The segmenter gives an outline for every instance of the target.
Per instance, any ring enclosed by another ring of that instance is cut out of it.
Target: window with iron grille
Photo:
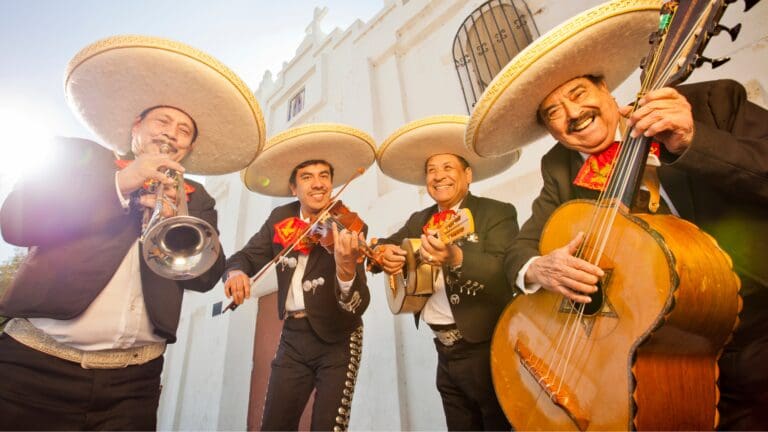
[[[464,20],[453,41],[453,59],[465,100],[467,111],[469,113],[488,84],[514,56],[540,35],[528,6],[524,0],[490,0],[478,7]]]

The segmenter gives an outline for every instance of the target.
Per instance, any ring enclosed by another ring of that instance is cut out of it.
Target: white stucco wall
[[[483,1],[445,0],[384,1],[380,12],[366,23],[357,21],[348,28],[322,33],[318,21],[297,51],[297,55],[276,74],[267,73],[256,94],[264,112],[269,136],[293,126],[316,122],[337,122],[351,125],[368,132],[379,142],[406,122],[433,114],[466,113],[451,55],[452,40],[463,19]],[[233,313],[212,317],[212,304],[225,300],[221,284],[208,294],[186,294],[177,343],[168,350],[159,415],[160,429],[199,430],[240,430],[246,427],[252,352],[257,304],[252,300]],[[373,297],[365,318],[363,361],[354,398],[350,428],[354,430],[428,430],[445,429],[440,399],[434,384],[436,356],[428,327],[414,328],[412,316],[392,316],[387,307],[382,276],[371,276],[369,282]],[[738,41],[733,44],[724,37],[715,38],[705,52],[711,57],[731,56],[734,60],[713,72],[708,65],[694,73],[690,81],[729,77],[746,84],[753,99],[765,104],[764,90],[768,88],[768,35],[763,24],[768,20],[768,2],[761,2],[746,16],[741,2],[731,6],[721,22],[731,25],[741,21],[744,26]],[[368,223],[371,236],[385,236],[399,227],[411,213],[432,203],[424,188],[406,185],[385,177],[373,166],[345,192],[343,200]],[[278,201],[245,191],[237,174],[207,179],[206,187],[217,200],[222,243],[228,256],[240,248],[256,232]],[[539,159],[552,143],[548,138],[526,147],[518,164],[499,176],[471,186],[474,193],[510,202],[516,206],[521,225],[530,215],[530,204],[540,190]],[[572,15],[600,3],[596,0],[531,0],[527,2],[542,34]],[[287,105],[292,96],[304,86],[306,103],[297,117],[287,122]],[[616,91],[618,101],[629,101],[639,79],[635,75]],[[254,55],[258,55],[258,41],[253,41]]]

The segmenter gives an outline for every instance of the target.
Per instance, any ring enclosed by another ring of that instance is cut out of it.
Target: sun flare
[[[45,128],[44,123],[21,111],[16,107],[0,106],[0,177],[5,182],[13,182],[24,174],[31,173],[47,165],[51,157],[51,149],[52,134]]]

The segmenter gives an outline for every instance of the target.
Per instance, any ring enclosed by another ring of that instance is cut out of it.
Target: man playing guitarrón
[[[526,144],[547,132],[559,142],[542,158],[543,189],[533,204],[533,215],[523,226],[506,261],[508,278],[521,290],[529,294],[541,289],[558,293],[575,303],[588,303],[605,271],[577,255],[584,236],[565,240],[543,255],[539,251],[539,243],[560,206],[574,199],[595,199],[606,186],[599,173],[616,148],[613,141],[623,136],[625,120],[633,136],[651,137],[659,146],[647,159],[657,161],[660,184],[660,214],[665,203],[669,212],[695,224],[712,237],[727,252],[740,279],[743,302],[739,326],[719,358],[719,394],[715,384],[718,372],[714,363],[719,347],[708,361],[705,378],[691,379],[694,369],[690,366],[674,379],[656,378],[659,390],[650,400],[662,400],[666,393],[682,394],[683,409],[701,403],[713,415],[704,419],[696,429],[716,426],[717,414],[713,409],[719,395],[720,429],[768,429],[768,277],[768,267],[764,266],[768,248],[768,112],[747,100],[743,86],[733,81],[724,80],[651,90],[638,100],[638,109],[618,106],[610,91],[634,70],[648,50],[647,35],[656,28],[658,17],[649,1],[607,3],[571,20],[529,47],[544,54],[515,57],[500,74],[499,92],[482,97],[470,122],[467,144],[481,154],[501,154]],[[637,352],[642,352],[688,295],[676,284],[708,270],[684,261],[692,258],[722,256],[722,251],[704,252],[713,245],[706,235],[700,244],[673,245],[675,232],[666,233],[663,238],[648,238],[647,244],[670,244],[682,251],[669,266],[648,267],[643,273],[671,270],[673,290],[663,319],[653,324],[640,341]],[[701,295],[701,305],[716,300],[714,306],[696,308],[683,322],[692,324],[721,307],[733,308],[730,323],[735,322],[738,300],[728,284],[706,279],[689,291]],[[642,315],[641,310],[625,309],[609,285],[604,308],[598,311],[593,330],[608,335],[621,322]],[[733,325],[716,328],[705,325],[702,333],[679,332],[671,346],[702,347],[707,336],[724,330],[723,344]],[[635,251],[641,246],[622,232],[620,249]],[[643,290],[643,297],[654,296],[668,282],[661,280]],[[682,428],[693,423],[694,412],[670,420]],[[649,411],[638,401],[636,410],[630,406],[630,422]],[[579,330],[579,347],[601,343]],[[637,378],[635,358],[623,359],[625,371],[630,359],[631,377]],[[704,400],[693,388],[704,388],[713,398]],[[628,399],[636,397],[637,388],[630,379]],[[734,281],[726,260],[723,280]],[[589,406],[598,416],[606,408]],[[698,355],[696,349],[676,355]],[[642,263],[642,256],[634,255],[633,263]],[[656,220],[674,220],[668,216],[656,216]],[[680,228],[692,226],[677,219]],[[519,405],[522,415],[529,406]],[[654,218],[639,214],[650,223]],[[622,172],[614,167],[613,177]],[[613,268],[614,280],[620,269]],[[580,385],[590,387],[585,378]],[[588,396],[597,392],[587,389]]]

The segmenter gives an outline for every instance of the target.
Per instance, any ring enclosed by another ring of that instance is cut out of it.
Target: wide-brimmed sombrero
[[[454,154],[465,158],[472,169],[473,181],[485,179],[506,170],[519,159],[520,151],[515,151],[497,158],[483,158],[469,151],[464,144],[464,136],[468,117],[459,115],[441,115],[420,119],[407,124],[390,135],[382,144],[377,152],[377,163],[384,174],[403,182],[423,186],[425,182],[425,163],[431,157],[438,154]]]
[[[300,126],[287,130],[270,138],[261,153],[241,174],[241,178],[248,189],[265,195],[286,197],[291,195],[289,183],[291,173],[297,165],[310,160],[323,160],[331,164],[334,169],[333,187],[335,187],[346,182],[358,169],[367,169],[375,159],[375,141],[367,133],[346,125],[325,123]]]
[[[180,109],[192,117],[197,124],[198,136],[189,155],[181,162],[189,173],[208,175],[224,174],[237,171],[245,167],[257,156],[265,140],[265,128],[261,111],[252,93],[237,75],[214,58],[194,48],[178,42],[154,37],[128,35],[112,37],[98,41],[82,49],[70,62],[66,70],[64,84],[67,101],[73,110],[81,119],[101,140],[101,144],[123,155],[130,151],[132,122],[141,112],[153,106],[170,106]]]
[[[572,18],[543,35],[513,58],[492,81],[481,96],[472,112],[466,134],[466,146],[481,156],[496,156],[513,151],[541,137],[547,130],[536,121],[536,112],[543,99],[559,86],[576,77],[587,75],[602,76],[612,91],[638,68],[641,60],[650,51],[649,36],[658,28],[661,0],[615,0],[588,10]]]

